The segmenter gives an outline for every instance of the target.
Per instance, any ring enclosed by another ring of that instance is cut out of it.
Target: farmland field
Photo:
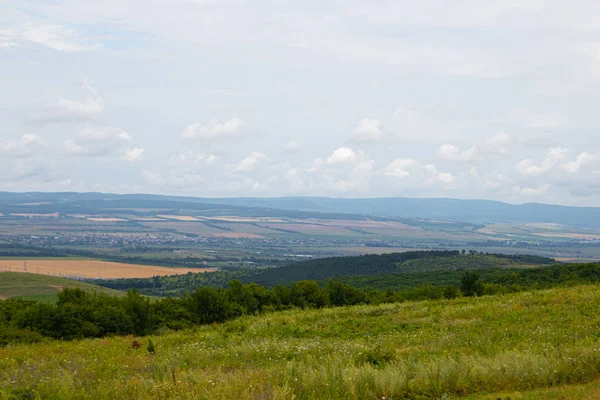
[[[173,268],[112,262],[108,262],[97,260],[63,259],[32,259],[28,260],[18,259],[0,259],[0,271],[26,272],[46,275],[85,278],[116,279],[114,278],[137,278],[150,277],[158,275],[170,275],[185,274],[189,272],[210,272],[215,270],[210,268]]]

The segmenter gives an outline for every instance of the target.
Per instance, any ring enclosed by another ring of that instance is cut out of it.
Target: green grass
[[[57,298],[56,294],[65,287],[74,288],[79,288],[83,290],[90,291],[94,290],[112,295],[123,295],[123,292],[105,288],[78,281],[58,277],[22,272],[0,272],[0,298],[8,298],[19,297],[31,300],[36,300],[46,302],[55,302]]]
[[[143,348],[135,350],[131,347],[132,337],[123,337],[0,348],[0,399],[15,398],[92,399],[385,399],[497,398],[501,396],[532,399],[593,397],[599,390],[599,384],[585,385],[600,378],[600,284],[499,296],[313,310],[299,310],[245,317],[222,324],[201,327],[194,330],[167,333],[140,339]],[[156,352],[152,354],[145,350],[150,339],[156,345]]]

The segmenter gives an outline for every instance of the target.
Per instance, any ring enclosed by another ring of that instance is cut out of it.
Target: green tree
[[[484,286],[478,274],[474,272],[470,271],[466,271],[461,278],[461,290],[465,296],[469,296],[467,297],[478,295],[478,296],[482,295],[484,290]]]

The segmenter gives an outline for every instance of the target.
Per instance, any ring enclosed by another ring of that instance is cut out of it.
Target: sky
[[[206,197],[254,196],[407,197],[443,197],[489,199],[518,203],[533,202],[600,207],[600,23],[600,3],[593,0],[475,0],[369,1],[347,0],[259,1],[245,0],[0,0],[0,191],[96,191],[118,193],[152,193]]]

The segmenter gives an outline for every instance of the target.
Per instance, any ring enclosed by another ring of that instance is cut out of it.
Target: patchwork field
[[[61,277],[59,276],[86,278],[114,279],[117,278],[139,278],[156,276],[185,274],[189,272],[211,272],[215,269],[207,268],[173,268],[111,262],[96,260],[58,259],[33,259],[29,260],[17,259],[0,259],[0,271],[8,272],[12,271],[17,272],[26,272]]]

